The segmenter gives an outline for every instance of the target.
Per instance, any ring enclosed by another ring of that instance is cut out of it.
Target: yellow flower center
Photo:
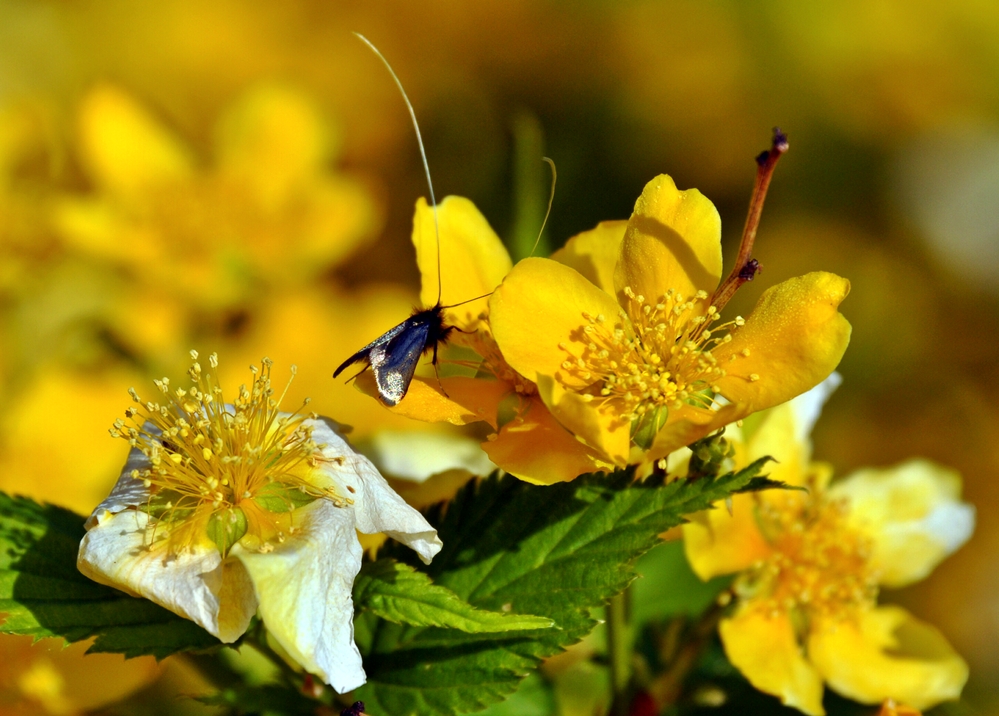
[[[210,356],[210,374],[204,374],[192,351],[191,388],[171,389],[168,377],[154,382],[163,397],[163,402],[143,401],[133,388],[129,391],[137,407],[126,409],[126,416],[134,425],[116,419],[110,434],[125,439],[148,459],[149,467],[133,470],[132,477],[143,481],[151,494],[142,510],[150,516],[150,543],[164,538],[171,553],[211,540],[224,556],[236,542],[265,551],[294,531],[293,516],[294,509],[322,497],[340,506],[353,502],[338,495],[333,488],[309,481],[322,457],[306,422],[311,416],[298,413],[283,416],[278,409],[284,394],[275,398],[270,377],[272,362],[264,358],[260,368],[252,367],[252,387],[241,386],[237,398],[227,405],[218,382],[216,354]]]
[[[877,579],[870,562],[871,544],[867,536],[847,524],[848,508],[845,503],[789,493],[776,499],[759,502],[758,521],[773,550],[770,556],[739,577],[735,589],[740,596],[761,599],[770,612],[788,614],[803,627],[802,621],[817,617],[839,619],[850,618],[858,609],[873,606],[877,596]]]
[[[671,290],[654,302],[626,287],[623,292],[627,302],[612,325],[604,315],[583,314],[585,322],[572,346],[559,345],[570,357],[561,364],[566,374],[561,379],[568,386],[584,383],[586,399],[609,406],[634,425],[643,421],[649,413],[689,405],[705,409],[713,408],[719,389],[715,382],[727,373],[711,353],[713,347],[731,340],[730,329],[744,324],[742,317],[711,327],[720,318],[717,309],[709,303],[708,295],[702,291],[688,299]]]

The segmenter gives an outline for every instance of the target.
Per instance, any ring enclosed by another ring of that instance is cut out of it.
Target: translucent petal
[[[362,553],[349,508],[339,508],[326,501],[317,501],[301,510],[302,519],[292,537],[268,553],[252,552],[237,546],[232,553],[246,568],[260,601],[260,614],[269,632],[289,655],[307,670],[319,676],[339,693],[345,693],[363,684],[365,680],[360,654],[353,640],[353,618],[352,589],[354,579],[360,568]]]
[[[412,548],[426,564],[441,550],[442,544],[436,532],[419,512],[407,504],[388,484],[367,458],[353,451],[330,423],[321,420],[309,421],[314,430],[313,439],[323,447],[324,471],[336,487],[339,495],[352,500],[351,511],[356,529],[363,533],[382,532]]]

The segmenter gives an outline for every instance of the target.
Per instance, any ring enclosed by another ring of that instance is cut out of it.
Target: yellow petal
[[[582,345],[582,327],[587,324],[583,314],[604,315],[610,320],[619,314],[619,309],[615,299],[587,280],[575,270],[549,259],[534,258],[521,261],[506,277],[491,298],[489,304],[490,326],[505,359],[518,373],[537,383],[539,376],[556,377],[556,390],[564,380],[573,388],[586,387],[580,381],[565,374],[561,364],[570,356],[565,349],[559,347],[560,342],[569,348]]]
[[[716,288],[722,272],[721,235],[720,218],[713,204],[696,189],[680,191],[668,175],[660,175],[647,184],[636,204],[626,230],[615,278],[617,292],[628,286],[636,293],[654,301],[665,295],[669,288],[685,298],[690,298],[700,289],[710,293]]]
[[[395,414],[426,422],[445,422],[457,425],[466,425],[474,422],[485,421],[496,428],[498,406],[511,389],[509,385],[500,381],[474,378],[463,376],[442,377],[440,383],[433,377],[428,378],[418,377],[414,379],[405,398],[389,410]],[[372,397],[378,397],[373,377],[369,371],[357,378],[357,387]]]
[[[849,342],[851,326],[836,309],[849,292],[849,281],[830,273],[816,272],[784,282],[765,291],[743,327],[732,334],[732,340],[717,347],[712,353],[728,374],[716,381],[722,395],[741,406],[740,417],[784,402],[820,383],[830,374],[839,362]]]
[[[600,460],[596,453],[577,440],[556,421],[541,400],[534,397],[521,416],[503,426],[496,437],[483,444],[483,448],[491,460],[498,466],[523,480],[537,484],[553,484],[557,482],[569,481],[581,474],[607,469],[607,463]]]
[[[591,282],[610,294],[615,296],[614,273],[619,258],[627,221],[603,221],[593,229],[581,233],[569,239],[563,247],[552,254],[550,258],[576,270]]]
[[[304,95],[288,87],[274,84],[256,86],[238,100],[220,120],[216,141],[219,161],[223,173],[235,175],[255,188],[266,207],[283,200],[293,187],[317,173],[331,155],[333,140],[317,106]]]
[[[716,503],[713,509],[701,512],[691,516],[690,521],[682,526],[685,553],[693,571],[704,581],[720,575],[735,573],[747,569],[770,553],[770,549],[757,525],[755,514],[756,509],[754,496],[749,495],[737,495],[732,498],[731,513],[724,503]]]
[[[780,698],[783,703],[812,716],[821,716],[825,713],[822,704],[822,680],[819,674],[804,656],[797,642],[791,621],[784,614],[772,616],[764,609],[744,604],[732,618],[723,619],[719,625],[719,632],[726,654],[731,662],[755,688]]]
[[[765,456],[771,456],[776,462],[768,463],[766,471],[773,479],[799,486],[804,484],[809,464],[809,451],[807,442],[797,439],[795,413],[790,403],[785,403],[763,412],[761,422],[747,444],[746,459],[748,463]]]
[[[901,607],[885,606],[863,612],[857,621],[818,622],[814,624],[808,642],[810,658],[831,688],[848,698],[864,703],[876,703],[888,698],[925,710],[943,701],[958,698],[968,677],[968,666],[935,628],[916,619]]]
[[[422,278],[421,301],[427,307],[434,305],[438,298],[438,287],[442,286],[440,294],[443,305],[453,305],[488,294],[499,285],[512,266],[509,254],[499,238],[479,211],[471,201],[462,197],[448,196],[437,207],[437,217],[440,233],[440,274],[438,279],[437,252],[437,238],[433,211],[422,198],[418,200],[414,217],[412,241],[416,248],[418,265]],[[486,306],[486,297],[448,310],[450,322],[465,329],[475,322]]]
[[[646,455],[646,459],[653,460],[665,457],[677,449],[687,446],[713,432],[743,417],[741,406],[730,404],[722,407],[716,411],[707,410],[693,406],[685,405],[670,411],[666,424],[660,429]]]
[[[923,460],[912,460],[890,468],[861,470],[838,482],[830,490],[830,497],[848,499],[850,508],[849,517],[852,524],[866,533],[873,543],[873,564],[881,576],[880,583],[892,587],[899,587],[923,579],[946,557],[967,541],[974,529],[975,517],[974,508],[960,501],[961,479],[957,471]]]
[[[622,467],[629,463],[631,422],[621,417],[611,406],[598,408],[595,404],[586,400],[588,396],[578,393],[561,391],[553,379],[547,376],[541,376],[538,380],[539,395],[560,424],[577,438],[596,450],[610,463]]]
[[[79,124],[83,158],[93,178],[107,189],[126,197],[137,197],[152,185],[187,179],[192,173],[193,161],[187,149],[164,127],[125,93],[109,85],[103,85],[91,91],[83,101],[80,109]]]

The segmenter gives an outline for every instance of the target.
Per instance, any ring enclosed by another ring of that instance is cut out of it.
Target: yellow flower
[[[362,549],[356,533],[387,532],[414,549],[427,564],[442,546],[436,532],[417,511],[405,504],[366,458],[355,453],[324,418],[282,412],[270,381],[270,361],[264,361],[250,388],[242,387],[232,404],[226,404],[217,380],[215,355],[206,374],[196,361],[189,372],[193,387],[172,389],[167,378],[156,382],[164,402],[143,401],[131,390],[136,406],[115,424],[111,434],[125,438],[133,447],[116,486],[89,518],[77,561],[81,571],[96,581],[151,600],[195,622],[227,644],[242,636],[257,611],[271,635],[289,656],[342,693],[365,683],[360,655],[353,641],[352,584],[361,564]]]
[[[127,659],[117,654],[85,654],[92,642],[86,641],[67,645],[62,639],[52,638],[35,641],[34,637],[3,634],[0,638],[0,703],[0,711],[4,716],[35,715],[68,716],[92,711],[120,700],[151,683],[161,674],[163,669],[152,656]]]
[[[572,479],[580,474],[611,466],[554,420],[538,393],[536,385],[511,368],[498,348],[490,326],[487,297],[510,270],[512,262],[501,241],[471,201],[451,195],[438,205],[437,218],[440,229],[440,275],[441,299],[444,305],[462,304],[446,310],[446,322],[459,328],[450,342],[457,348],[445,355],[440,383],[432,376],[415,378],[406,397],[392,411],[399,414],[429,422],[448,422],[459,426],[483,421],[493,430],[482,447],[494,464],[523,479],[543,484]],[[428,307],[438,299],[437,243],[433,210],[421,199],[417,203],[414,219],[413,241],[422,278],[421,302]],[[365,391],[373,394],[373,384],[364,376],[358,381]]]
[[[0,421],[0,488],[9,494],[23,495],[85,513],[108,491],[116,469],[127,452],[124,447],[106,439],[106,416],[115,414],[120,404],[120,385],[136,378],[136,373],[120,369],[103,372],[77,372],[45,365],[21,390],[6,401],[4,414]],[[63,415],[72,416],[73,429],[62,431],[55,440],[51,431],[54,407]]]
[[[719,631],[727,656],[756,688],[780,697],[784,703],[814,716],[822,715],[823,682],[841,695],[867,704],[890,698],[921,710],[959,696],[968,675],[968,667],[937,630],[896,606],[877,606],[878,586],[900,587],[925,577],[933,567],[967,540],[974,528],[974,509],[960,500],[960,478],[954,471],[917,459],[892,468],[863,470],[830,485],[830,468],[811,462],[807,435],[832,382],[828,381],[807,394],[763,414],[756,430],[744,441],[736,428],[728,430],[737,448],[735,460],[737,468],[765,455],[772,455],[771,476],[809,491],[774,491],[734,497],[730,512],[722,506],[698,516],[683,527],[685,547],[692,568],[703,579],[738,572],[734,585],[736,600],[732,613],[721,621]]]
[[[722,272],[720,219],[713,205],[696,190],[678,191],[671,178],[661,174],[646,186],[629,221],[606,224],[572,239],[551,259],[530,258],[515,266],[489,301],[490,326],[504,358],[521,376],[536,384],[540,398],[558,422],[604,460],[619,466],[655,460],[753,412],[787,401],[820,382],[835,368],[847,346],[851,327],[836,309],[850,289],[847,280],[821,271],[789,280],[765,291],[749,318],[720,322],[714,294]]]
[[[217,309],[257,295],[261,287],[297,285],[317,277],[371,236],[378,220],[373,202],[361,183],[326,169],[337,150],[337,142],[312,101],[287,87],[266,84],[252,89],[223,115],[217,126],[213,169],[201,169],[192,151],[122,90],[106,85],[95,88],[83,100],[79,114],[79,137],[82,161],[98,193],[94,197],[64,199],[56,213],[56,225],[71,247],[123,266],[162,301],[175,300],[186,306]]]

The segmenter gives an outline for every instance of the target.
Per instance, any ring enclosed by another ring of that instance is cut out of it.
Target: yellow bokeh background
[[[980,520],[974,539],[920,585],[889,596],[939,626],[972,666],[965,700],[983,713],[999,713],[999,524],[991,517],[999,492],[999,4],[979,0],[948,4],[925,0],[821,3],[664,0],[549,2],[477,0],[270,3],[94,0],[84,3],[17,0],[0,5],[0,487],[86,512],[111,486],[126,447],[106,432],[128,403],[127,388],[148,386],[151,376],[181,375],[190,349],[219,352],[225,378],[234,387],[264,354],[276,360],[275,377],[298,365],[291,403],[311,395],[314,409],[352,426],[361,439],[378,428],[412,428],[330,374],[344,358],[407,314],[420,289],[409,234],[414,202],[426,187],[405,109],[385,69],[349,32],[366,34],[395,65],[420,118],[438,197],[453,193],[471,198],[505,239],[540,219],[532,189],[547,193],[542,164],[533,185],[519,168],[517,147],[541,147],[558,165],[559,181],[547,235],[550,248],[601,220],[626,218],[645,181],[662,171],[711,197],[721,212],[728,255],[735,253],[758,153],[776,124],[789,133],[792,148],[777,170],[755,251],[765,270],[732,304],[745,312],[767,285],[820,268],[847,276],[854,287],[842,309],[855,328],[841,371],[845,380],[816,429],[816,454],[840,473],[922,455],[959,469]],[[64,714],[94,706],[61,700]]]

